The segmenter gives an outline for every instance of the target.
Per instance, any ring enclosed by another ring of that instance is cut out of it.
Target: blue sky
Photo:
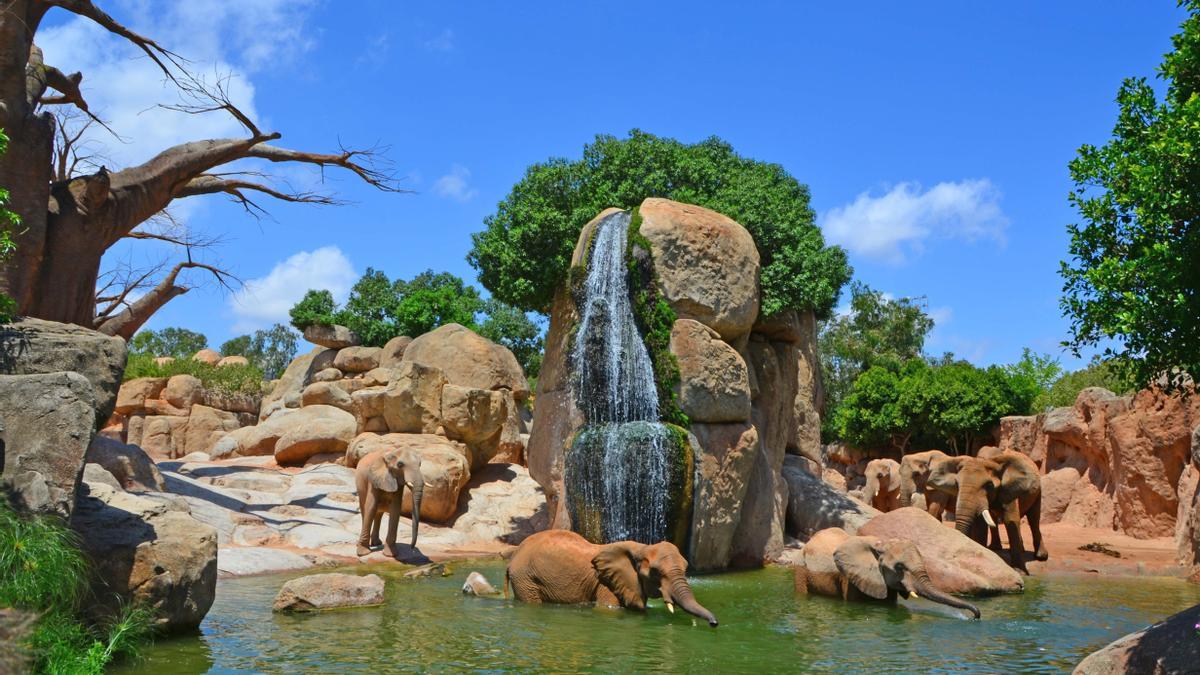
[[[174,216],[193,232],[224,235],[225,243],[202,256],[230,268],[249,284],[236,296],[205,284],[169,304],[149,326],[181,325],[207,334],[212,344],[285,318],[286,308],[311,285],[346,289],[368,265],[405,278],[431,267],[475,279],[464,258],[473,233],[530,163],[552,156],[576,157],[595,133],[623,134],[633,127],[690,142],[718,134],[745,156],[779,163],[812,189],[813,206],[828,237],[848,247],[857,278],[893,295],[924,295],[938,324],[926,347],[935,354],[948,350],[981,364],[1013,361],[1025,346],[1057,354],[1068,325],[1060,314],[1058,264],[1067,251],[1066,225],[1073,221],[1067,164],[1080,144],[1104,142],[1115,118],[1114,95],[1126,75],[1152,75],[1184,14],[1172,2],[850,3],[755,3],[752,10],[722,2],[616,3],[359,2],[352,10],[333,0],[199,0],[189,3],[119,0],[105,4],[113,15],[191,59],[200,73],[232,73],[231,94],[265,128],[283,132],[282,145],[317,151],[379,143],[413,195],[380,194],[339,171],[326,173],[324,188],[353,203],[338,208],[265,203],[272,217],[258,221],[214,196],[181,201]],[[201,118],[151,108],[175,99],[143,58],[83,21],[57,11],[38,35],[49,63],[82,73],[90,102],[129,142],[96,134],[95,146],[110,167],[141,161],[172,142],[238,134],[235,123],[218,115]],[[141,245],[115,249],[106,263],[150,264],[164,253]],[[276,173],[298,187],[321,187],[317,173],[297,166]]]

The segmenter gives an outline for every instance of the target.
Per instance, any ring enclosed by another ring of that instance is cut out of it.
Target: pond
[[[1120,636],[1200,602],[1200,587],[1175,578],[1051,577],[1028,579],[1026,593],[978,600],[983,621],[963,620],[953,610],[919,600],[894,607],[846,603],[826,598],[793,595],[791,571],[782,567],[693,578],[697,598],[721,619],[716,630],[681,613],[670,615],[657,600],[646,614],[575,606],[529,606],[503,600],[463,596],[459,590],[468,571],[479,570],[499,589],[504,569],[503,561],[453,562],[450,577],[402,580],[400,568],[362,566],[341,571],[382,574],[388,582],[385,606],[301,615],[273,615],[270,604],[282,583],[296,574],[221,580],[215,603],[197,635],[161,640],[148,649],[143,660],[124,669],[132,673],[479,671],[591,671],[770,672],[814,670],[844,672],[1068,672],[1085,655]]]

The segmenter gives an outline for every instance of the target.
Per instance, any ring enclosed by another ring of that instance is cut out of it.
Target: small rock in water
[[[384,604],[384,580],[376,574],[362,576],[338,573],[307,575],[284,583],[274,602],[273,610],[277,612],[299,612],[348,607],[370,606]]]
[[[404,578],[413,578],[439,576],[447,576],[451,574],[450,568],[442,563],[432,563],[423,565],[403,573]]]

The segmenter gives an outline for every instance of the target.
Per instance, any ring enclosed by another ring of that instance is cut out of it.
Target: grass
[[[2,648],[27,657],[35,673],[102,673],[107,665],[117,659],[136,656],[138,648],[149,639],[154,617],[150,611],[134,605],[125,605],[108,621],[94,622],[84,616],[82,605],[88,591],[89,564],[74,533],[59,519],[52,516],[25,516],[14,511],[4,500],[0,498],[0,608],[12,608],[22,615],[37,617],[33,623],[14,631],[13,638],[25,633],[22,645],[13,644],[16,640],[10,640]],[[0,663],[10,655],[0,655]]]
[[[170,377],[174,375],[187,374],[198,378],[206,389],[225,394],[250,394],[257,395],[263,393],[264,382],[262,371],[251,365],[228,365],[219,367],[190,359],[178,359],[161,365],[155,362],[155,357],[149,354],[139,353],[131,353],[128,358],[124,376],[125,381],[145,377]]]

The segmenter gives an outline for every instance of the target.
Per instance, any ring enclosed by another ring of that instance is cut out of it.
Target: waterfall
[[[586,421],[566,458],[566,478],[573,495],[568,505],[577,530],[608,542],[629,539],[653,544],[667,536],[668,454],[673,432],[659,422],[659,401],[651,359],[636,325],[630,297],[626,259],[629,212],[611,214],[598,224],[590,251],[580,310],[581,317],[571,358],[578,376],[577,401]]]

